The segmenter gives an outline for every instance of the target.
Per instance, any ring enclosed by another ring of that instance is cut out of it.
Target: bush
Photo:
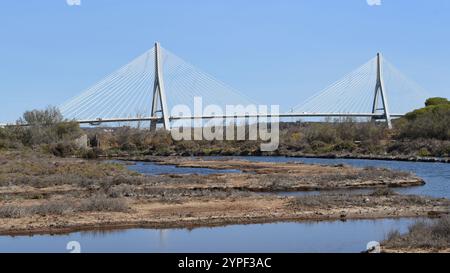
[[[54,107],[49,107],[44,110],[34,110],[25,112],[22,117],[17,122],[17,126],[8,126],[4,128],[0,128],[0,148],[20,148],[22,144],[29,147],[33,147],[41,145],[52,145],[48,150],[57,155],[62,154],[66,154],[66,150],[63,146],[63,143],[71,142],[81,136],[82,132],[77,123],[65,120],[63,118],[58,109]]]
[[[401,233],[397,230],[392,230],[389,232],[388,233],[386,237],[387,238],[386,240],[388,241],[397,240],[401,237]]]
[[[427,148],[424,147],[420,149],[419,152],[419,156],[425,157],[430,156],[430,153]]]
[[[0,207],[0,218],[19,218],[23,217],[26,213],[26,211],[22,208],[15,206],[2,206],[4,207]]]
[[[97,149],[80,149],[77,154],[77,156],[86,159],[94,159],[98,158],[98,156],[101,151]]]
[[[77,149],[76,145],[72,142],[65,141],[63,142],[53,143],[49,145],[49,150],[53,155],[61,157],[65,157],[74,154]]]
[[[99,196],[95,197],[92,197],[82,202],[80,207],[79,209],[80,211],[89,212],[98,212],[102,211],[115,212],[124,212],[128,211],[128,206],[125,200],[123,199],[112,198],[108,198],[104,196]]]
[[[426,106],[441,105],[450,104],[450,100],[449,102],[448,99],[439,97],[434,97],[436,98],[430,98],[426,100],[425,105]]]
[[[36,125],[43,126],[47,125],[48,126],[63,122],[63,117],[59,110],[55,107],[48,106],[47,109],[43,110],[38,110],[26,111],[23,115],[23,116],[19,121],[20,124]]]
[[[407,234],[402,235],[397,231],[393,231],[389,233],[385,242],[384,243],[387,247],[396,248],[414,248],[437,249],[445,249],[450,247],[450,216],[447,215],[436,221],[418,221],[410,226]]]
[[[392,189],[388,188],[380,188],[375,190],[369,195],[374,196],[390,196],[395,194],[395,193]]]
[[[352,152],[356,147],[355,143],[351,141],[343,141],[334,146],[334,150],[337,151],[345,151]]]
[[[22,143],[8,139],[1,139],[0,137],[0,149],[19,149],[23,147]]]
[[[67,121],[63,122],[60,122],[55,124],[53,130],[55,130],[57,137],[58,140],[70,139],[71,140],[80,136],[81,134],[81,130],[78,123],[71,121]]]
[[[337,133],[335,128],[326,124],[318,123],[320,124],[311,124],[311,126],[307,128],[306,133],[306,138],[309,143],[316,142],[316,141],[326,143],[336,143],[337,139]]]
[[[37,214],[42,216],[51,215],[61,215],[66,213],[72,211],[72,209],[71,205],[66,202],[59,201],[55,201],[53,202],[49,202],[36,206],[32,207],[31,211],[33,214]]]
[[[435,224],[431,226],[431,232],[437,236],[442,237],[450,238],[450,216],[449,216],[439,219]]]
[[[116,185],[112,187],[107,189],[107,193],[109,197],[116,198],[124,197],[133,196],[137,195],[137,191],[135,187],[131,185],[125,184],[119,184],[121,185]]]

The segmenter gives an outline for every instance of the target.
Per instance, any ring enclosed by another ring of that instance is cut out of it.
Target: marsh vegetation
[[[393,130],[388,130],[383,123],[357,121],[352,119],[338,119],[325,122],[300,122],[280,124],[280,145],[277,151],[270,153],[260,152],[260,141],[174,141],[169,133],[162,131],[152,132],[148,130],[130,127],[80,129],[76,123],[64,119],[57,109],[50,107],[42,111],[36,110],[26,112],[16,124],[25,126],[8,126],[0,129],[0,149],[32,149],[60,156],[75,156],[85,158],[96,158],[100,156],[135,155],[158,155],[162,156],[173,155],[189,156],[230,155],[277,155],[296,156],[309,155],[313,156],[346,155],[417,157],[450,157],[450,102],[443,98],[432,98],[427,100],[424,108],[416,110],[395,121]],[[80,143],[79,137],[87,134],[86,143]]]
[[[383,244],[388,249],[425,250],[433,251],[446,250],[450,250],[450,216],[448,215],[438,219],[425,221],[424,219],[416,222],[410,226],[406,234],[402,234],[396,230],[390,232]]]

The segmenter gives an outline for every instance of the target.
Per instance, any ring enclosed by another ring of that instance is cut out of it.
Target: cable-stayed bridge
[[[413,109],[420,107],[429,95],[426,91],[406,77],[380,54],[352,72],[299,105],[284,113],[271,113],[246,110],[242,112],[206,114],[192,110],[187,114],[182,115],[171,111],[176,105],[184,105],[189,109],[195,109],[194,97],[201,97],[203,106],[213,105],[226,109],[227,105],[259,105],[257,102],[190,64],[156,43],[154,47],[59,107],[65,118],[74,120],[81,124],[98,125],[104,123],[114,123],[144,121],[149,121],[154,129],[158,123],[170,131],[172,121],[180,120],[257,118],[264,117],[291,118],[316,117],[352,117],[386,121],[387,126],[391,127],[391,119],[402,116]]]

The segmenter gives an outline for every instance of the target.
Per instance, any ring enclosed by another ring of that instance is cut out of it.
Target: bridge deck
[[[252,114],[246,115],[242,114],[236,115],[222,115],[200,116],[172,116],[169,118],[171,121],[178,120],[187,120],[210,119],[222,119],[255,118],[284,118],[319,117],[353,117],[357,118],[359,117],[376,118],[383,119],[384,117],[383,115],[370,113],[282,113],[280,114]],[[162,119],[161,117],[137,117],[135,118],[111,118],[105,119],[83,120],[76,120],[80,124],[89,124],[106,123],[127,122],[150,121],[158,121]],[[391,117],[398,118],[404,116],[404,114],[391,114]]]

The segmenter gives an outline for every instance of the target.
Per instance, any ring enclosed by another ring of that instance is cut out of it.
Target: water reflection
[[[0,252],[67,252],[66,245],[69,241],[79,241],[83,252],[214,252],[359,252],[364,250],[367,243],[374,240],[379,241],[383,240],[388,232],[395,229],[405,232],[414,219],[383,219],[381,220],[364,220],[341,222],[281,223],[267,224],[239,225],[211,228],[158,230],[154,229],[130,229],[121,231],[105,232],[82,232],[65,235],[49,235],[9,237],[5,236],[0,236]]]

